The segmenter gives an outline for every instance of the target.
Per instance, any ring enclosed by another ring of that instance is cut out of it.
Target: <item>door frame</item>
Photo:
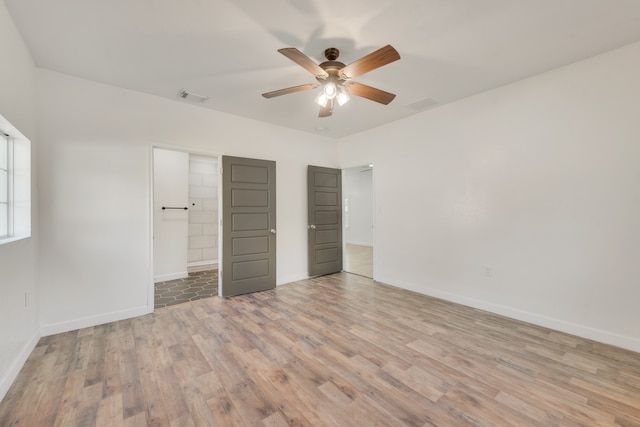
[[[154,158],[153,160],[154,149],[158,149],[171,150],[190,154],[215,157],[220,163],[223,155],[220,152],[197,148],[157,143],[159,144],[150,144],[148,151],[149,182],[148,205],[149,225],[148,232],[149,238],[148,245],[149,254],[147,278],[148,287],[147,290],[147,312],[150,313],[154,312],[155,308],[154,302],[155,296],[154,269],[154,172]],[[219,216],[217,225],[218,229],[218,261],[220,265],[222,258],[222,232],[220,218],[222,214],[222,201],[220,196],[222,189],[222,183],[220,179],[218,181],[218,195],[217,199]]]
[[[375,249],[376,243],[376,218],[377,214],[376,201],[376,170],[374,162],[359,162],[349,166],[345,166],[341,167],[342,174],[343,214],[342,222],[343,234],[343,272],[346,265],[346,238],[344,237],[346,234],[344,216],[344,195],[346,170],[349,169],[363,167],[372,167],[372,174],[371,182],[372,188],[372,234],[373,262],[373,276],[372,280],[375,280],[376,274],[376,253]]]

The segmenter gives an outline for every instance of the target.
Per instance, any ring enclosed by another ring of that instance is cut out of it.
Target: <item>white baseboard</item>
[[[209,260],[207,261],[191,262],[187,264],[187,270],[189,273],[196,272],[218,269],[218,260]]]
[[[504,316],[569,334],[637,352],[640,352],[640,340],[635,338],[593,328],[521,310],[455,294],[448,293],[437,290],[426,288],[410,283],[403,283],[396,280],[380,280],[380,282],[437,298]]]
[[[207,265],[216,265],[217,267],[218,261],[219,260],[215,259],[213,260],[206,260],[202,261],[188,262],[187,265],[188,269],[190,267],[195,267]]]
[[[17,356],[10,365],[7,371],[0,381],[0,402],[4,398],[24,365],[37,344],[41,336],[39,332],[36,332],[25,344]]]
[[[302,280],[308,279],[309,277],[307,273],[300,273],[298,274],[290,275],[283,277],[278,277],[277,280],[277,286],[290,283],[295,282]]]
[[[371,243],[366,242],[350,241],[346,241],[346,244],[356,245],[360,246],[373,247],[373,244]]]
[[[90,327],[135,317],[151,313],[154,310],[150,310],[146,305],[143,306],[121,311],[102,314],[95,316],[90,316],[73,320],[50,324],[41,326],[40,332],[42,336],[47,336],[83,328]]]
[[[155,276],[154,277],[154,283],[162,282],[167,281],[186,278],[188,277],[188,273],[189,272],[185,271],[184,272],[180,272]]]

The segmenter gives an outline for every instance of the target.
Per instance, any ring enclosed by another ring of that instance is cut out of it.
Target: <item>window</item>
[[[31,152],[30,141],[0,115],[0,244],[6,243],[28,237],[31,233]]]

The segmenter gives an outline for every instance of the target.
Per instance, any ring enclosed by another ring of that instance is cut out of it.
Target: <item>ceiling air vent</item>
[[[201,95],[196,94],[185,90],[181,90],[178,94],[179,97],[186,100],[194,102],[199,102],[201,103],[206,101],[210,98],[209,97]]]

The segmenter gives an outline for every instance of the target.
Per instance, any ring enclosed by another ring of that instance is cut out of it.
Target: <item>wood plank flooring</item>
[[[640,354],[597,343],[377,283],[361,277],[343,273],[284,285],[266,292],[225,299],[215,297],[159,309],[154,314],[42,338],[0,406],[0,426],[383,426],[614,426],[640,426]]]
[[[346,261],[344,271],[369,278],[373,278],[373,247],[369,246],[351,244],[347,243],[346,245]]]

